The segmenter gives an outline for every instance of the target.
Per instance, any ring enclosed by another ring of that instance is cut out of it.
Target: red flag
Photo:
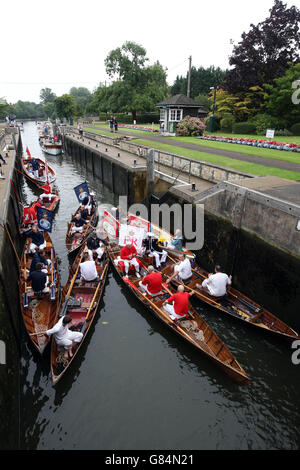
[[[103,222],[103,228],[105,232],[115,238],[117,237],[119,227],[119,223],[111,214],[106,211],[104,211]]]
[[[31,158],[31,156],[30,152],[28,148],[28,145],[26,148],[26,152],[29,157]]]

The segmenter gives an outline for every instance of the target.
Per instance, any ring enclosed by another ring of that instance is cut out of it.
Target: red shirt
[[[132,244],[131,248],[129,248],[125,245],[121,250],[120,255],[121,259],[131,259],[135,257],[136,254],[137,256],[137,251],[135,247]],[[134,256],[131,256],[132,255]]]
[[[51,187],[48,183],[48,185],[46,184],[41,186],[40,185],[40,189],[43,189],[45,194],[50,194],[51,192]]]
[[[167,299],[168,304],[174,301],[174,309],[175,313],[182,316],[187,314],[188,312],[188,305],[190,294],[187,292],[181,292],[173,294],[169,299]]]
[[[145,277],[142,282],[143,285],[147,285],[147,287],[148,291],[152,294],[156,294],[161,291],[162,281],[162,276],[160,272],[152,272]]]
[[[31,206],[30,208],[29,206],[28,213],[30,221],[32,221],[32,222],[37,220],[37,215],[36,211],[35,206]]]

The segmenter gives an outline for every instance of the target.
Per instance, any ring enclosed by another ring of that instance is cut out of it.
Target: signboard
[[[267,129],[266,133],[266,137],[269,138],[273,139],[275,134],[275,130]]]
[[[140,227],[137,227],[129,225],[121,224],[119,234],[119,244],[120,246],[124,246],[129,242],[133,243],[138,252],[141,252],[142,248],[142,243],[144,235],[144,229]]]
[[[104,210],[102,223],[103,225],[103,230],[110,236],[114,238],[117,238],[119,227],[119,223],[111,214]]]

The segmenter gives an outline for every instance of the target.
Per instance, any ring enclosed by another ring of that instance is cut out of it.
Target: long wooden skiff
[[[41,295],[43,296],[39,299],[35,296],[31,287],[31,282],[26,282],[29,273],[32,257],[29,253],[29,247],[31,240],[27,238],[23,251],[20,268],[19,290],[21,311],[25,327],[31,341],[37,350],[42,354],[47,344],[47,340],[43,335],[39,335],[40,332],[51,328],[54,324],[56,316],[58,304],[60,299],[60,284],[57,260],[53,245],[50,237],[48,233],[44,231],[44,237],[46,242],[46,246],[45,250],[47,259],[52,260],[48,268],[49,292]]]
[[[106,252],[104,254],[100,263],[96,264],[99,280],[95,282],[88,282],[78,279],[79,267],[83,253],[88,249],[85,245],[77,255],[73,264],[70,268],[68,279],[62,291],[61,302],[58,309],[59,317],[67,314],[72,316],[72,321],[69,328],[83,332],[83,337],[81,342],[73,348],[73,355],[71,359],[64,358],[64,351],[57,346],[55,340],[52,338],[51,355],[51,369],[53,385],[57,384],[69,367],[84,341],[93,322],[103,293],[109,265],[109,258]]]
[[[209,305],[236,319],[243,321],[245,323],[288,340],[300,339],[298,333],[273,314],[237,290],[230,286],[227,293],[224,297],[218,298],[211,295],[197,286],[201,286],[203,280],[208,277],[208,272],[194,264],[193,275],[186,283],[181,282],[188,289],[195,290],[197,298]],[[173,263],[178,261],[174,255],[171,257],[169,256],[165,266],[162,270],[162,274],[166,276],[166,280],[173,272]],[[172,279],[173,284],[178,286],[179,282]]]
[[[97,204],[91,209],[91,213],[88,220],[86,225],[83,230],[82,233],[76,232],[72,235],[72,220],[75,216],[78,211],[79,211],[80,207],[77,210],[71,217],[71,221],[68,223],[68,227],[66,237],[66,247],[69,254],[75,254],[80,247],[84,244],[88,236],[92,229],[97,224],[98,216]]]
[[[139,286],[139,279],[133,274],[131,274],[128,281],[125,280],[117,261],[120,253],[120,247],[115,244],[111,244],[107,249],[113,265],[121,279],[146,308],[155,315],[172,330],[199,350],[219,367],[231,378],[241,384],[246,384],[251,381],[244,370],[223,342],[218,337],[209,325],[205,322],[191,305],[189,308],[189,319],[175,323],[170,319],[168,314],[163,307],[164,301],[169,297],[169,293],[165,288],[160,296],[151,299],[144,295]],[[141,260],[146,271],[148,264],[148,257],[142,257]],[[171,285],[170,289],[171,293],[175,293],[174,289]]]
[[[42,185],[46,182],[45,166],[45,162],[42,160],[38,158],[21,157],[21,163],[22,169],[26,176],[33,182]],[[30,162],[30,161],[34,159],[38,161],[40,165],[39,172],[39,177],[37,178],[32,174],[28,172],[28,170],[27,166]],[[50,184],[54,182],[56,178],[56,174],[54,170],[53,170],[51,166],[47,165],[48,167],[48,176],[49,184]]]

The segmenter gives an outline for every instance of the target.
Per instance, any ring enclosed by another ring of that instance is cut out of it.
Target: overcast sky
[[[157,60],[168,69],[168,83],[172,85],[177,75],[185,75],[188,68],[188,57],[192,55],[192,63],[195,67],[215,65],[225,69],[228,65],[228,57],[232,50],[231,39],[236,43],[240,40],[242,32],[249,31],[251,23],[257,24],[268,16],[268,11],[273,4],[273,0],[216,0],[212,1],[190,0],[126,0],[53,0],[45,2],[40,0],[1,1],[1,58],[0,97],[5,97],[8,102],[13,103],[18,100],[40,102],[39,95],[41,88],[50,87],[58,96],[68,92],[72,86],[85,86],[92,92],[99,83],[109,79],[105,72],[104,61],[109,52],[129,40],[139,43],[146,49],[150,64]],[[296,4],[298,0],[286,1],[289,6]]]

